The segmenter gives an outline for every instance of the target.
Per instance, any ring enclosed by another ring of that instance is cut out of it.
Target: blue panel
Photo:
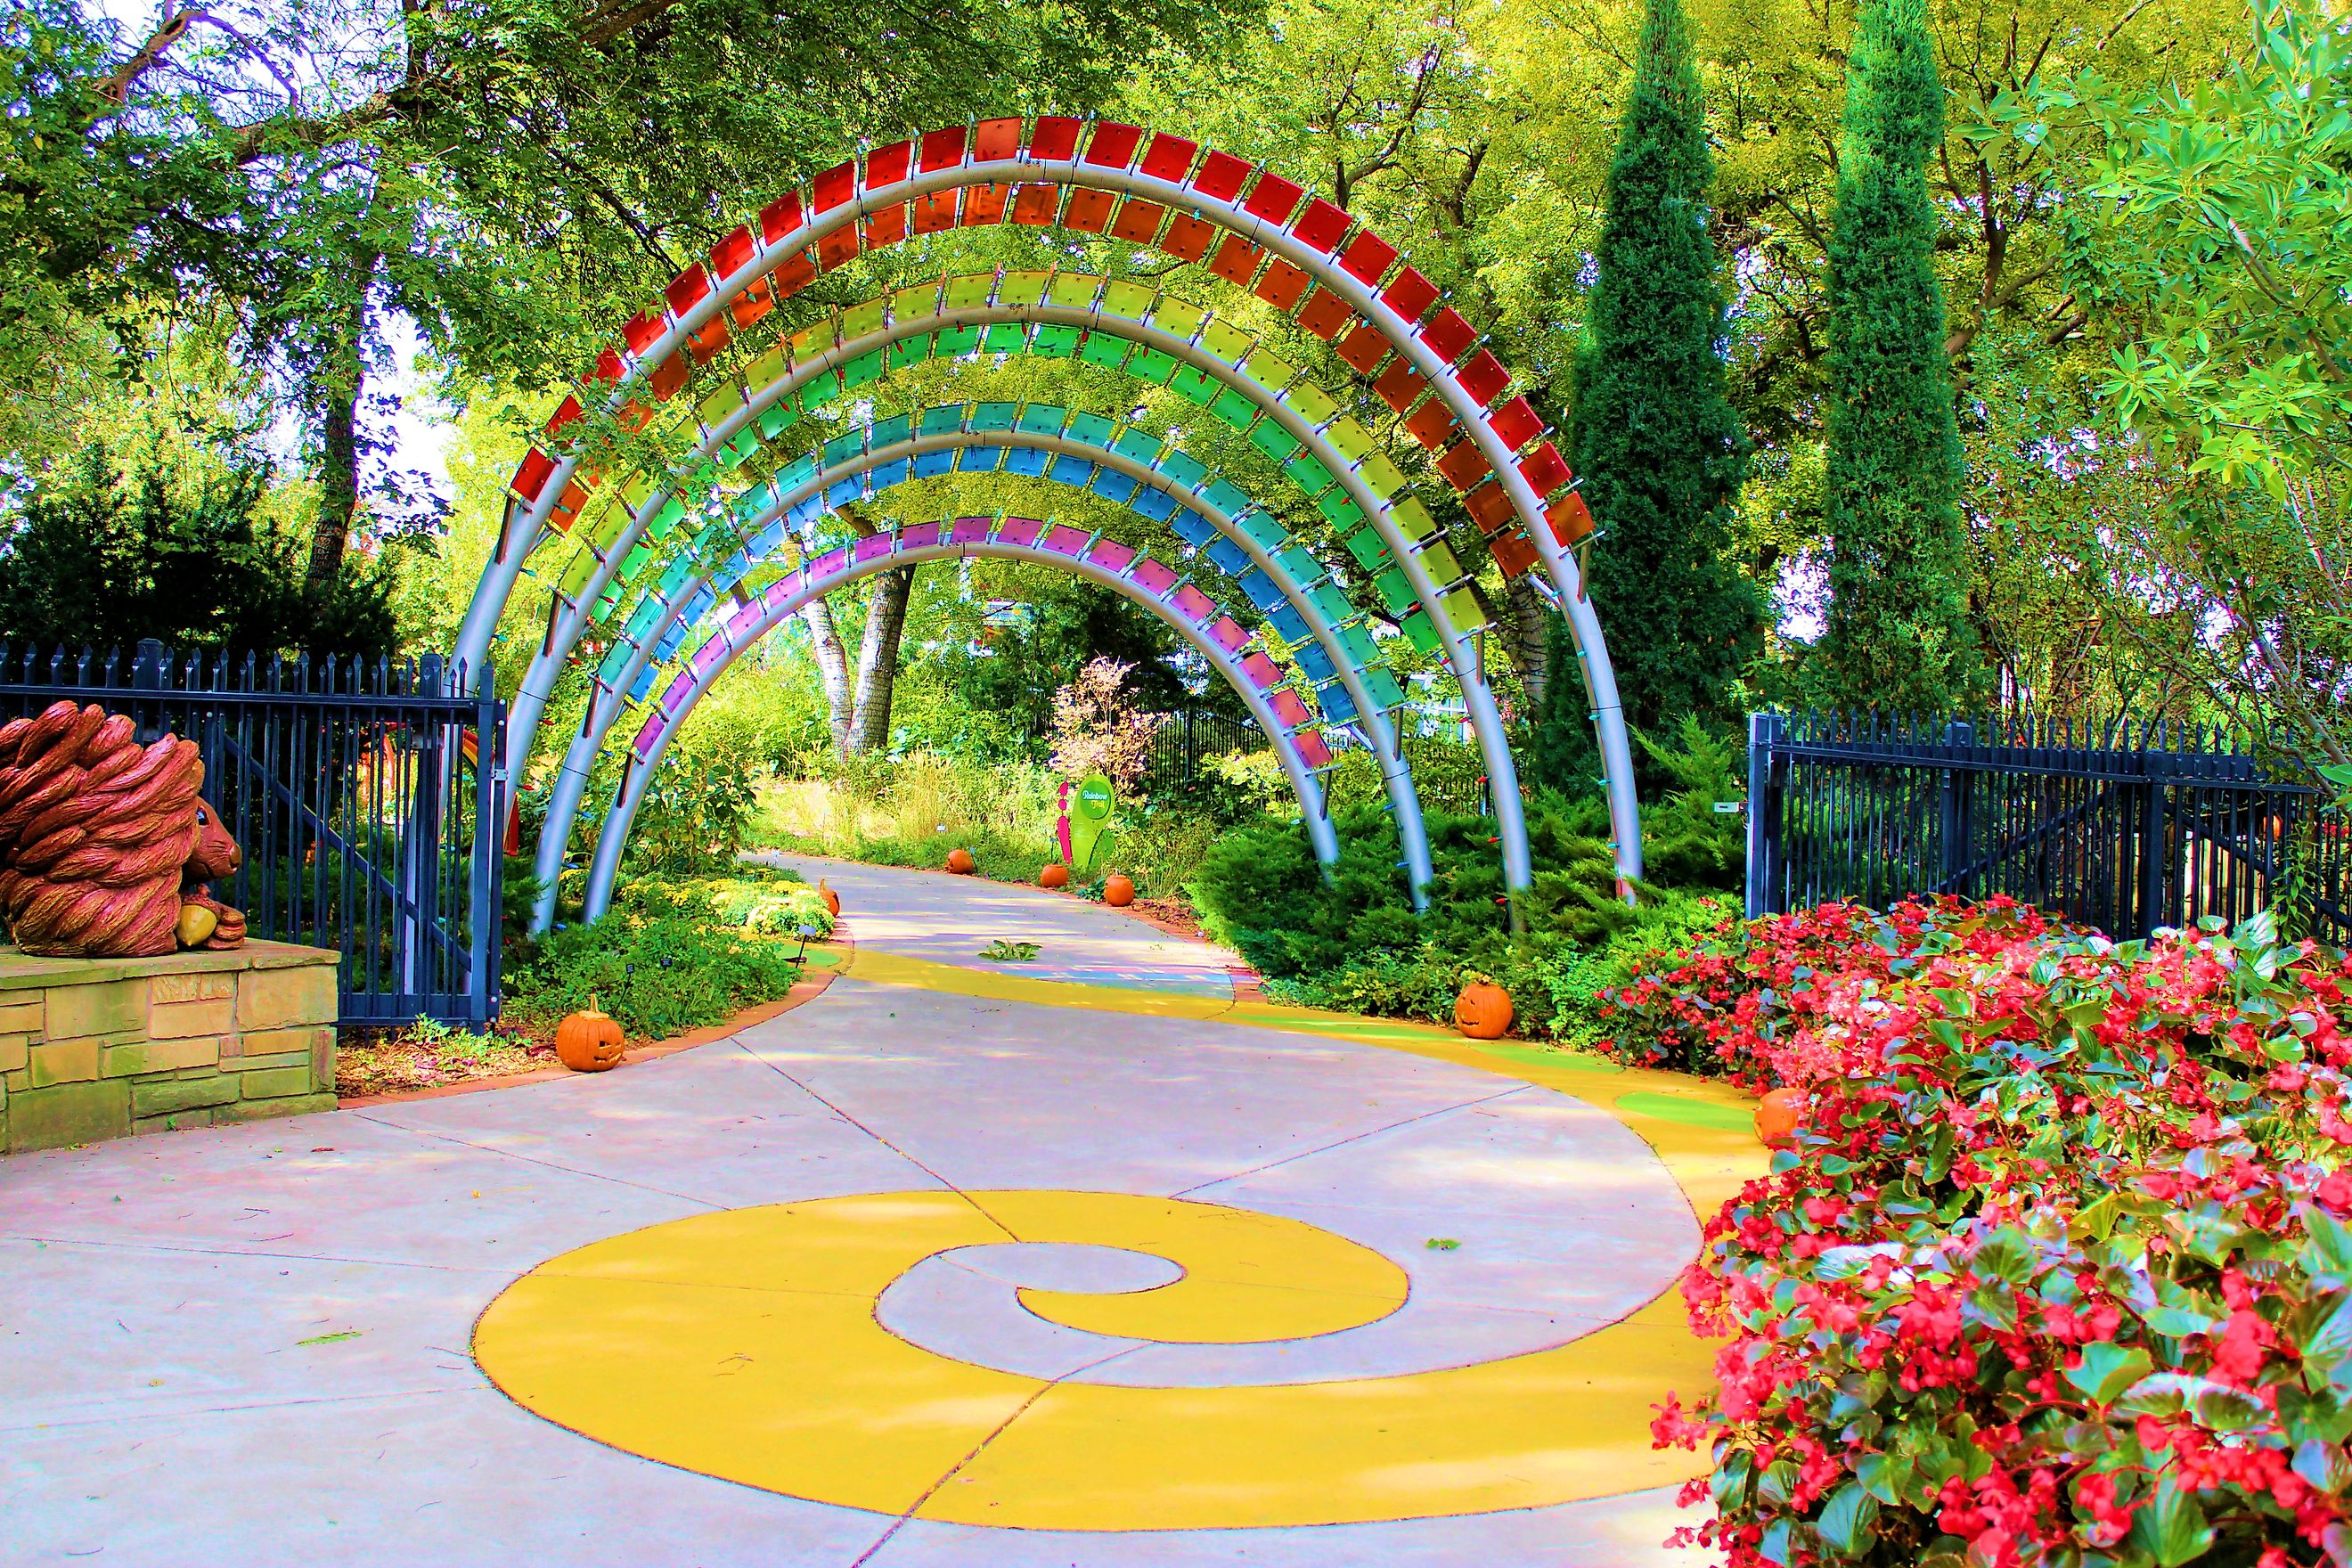
[[[866,449],[863,431],[853,431],[826,441],[820,449],[824,468],[832,468],[863,454]]]
[[[1134,479],[1108,469],[1102,469],[1094,479],[1090,489],[1114,502],[1126,503],[1136,494],[1138,485]]]
[[[747,552],[740,550],[724,563],[722,574],[728,584],[739,580],[750,569],[751,562]]]
[[[747,521],[773,503],[775,497],[772,490],[767,484],[754,485],[735,500],[734,509],[737,517]]]
[[[962,448],[958,466],[962,472],[983,472],[995,471],[1003,462],[1007,448],[992,445],[983,445]]]
[[[689,625],[699,620],[715,602],[716,595],[709,584],[698,587],[685,604],[680,614],[680,625]]]
[[[1150,487],[1139,487],[1137,492],[1128,503],[1132,510],[1141,516],[1153,521],[1167,521],[1177,511],[1176,502],[1162,491]]]
[[[1197,546],[1203,545],[1221,537],[1215,527],[1207,518],[1189,509],[1183,509],[1175,513],[1171,524],[1175,532],[1187,542]]]
[[[921,454],[913,460],[913,474],[919,479],[934,477],[952,472],[955,467],[956,454],[953,449]]]
[[[905,482],[909,478],[910,463],[902,458],[877,468],[871,472],[870,482],[873,491],[877,493]]]
[[[1221,535],[1207,548],[1207,553],[1214,563],[1230,574],[1238,575],[1252,569],[1251,558],[1244,549],[1229,538]]]
[[[1204,500],[1230,517],[1247,510],[1251,503],[1245,493],[1227,480],[1220,479],[1211,483],[1202,493]]]
[[[1359,717],[1359,711],[1345,687],[1335,683],[1318,689],[1318,704],[1328,721],[1340,723],[1352,722]]]
[[[1309,640],[1295,649],[1297,660],[1314,680],[1326,681],[1335,679],[1338,673],[1337,667],[1320,645]]]
[[[825,504],[834,509],[863,500],[862,475],[839,481],[828,487],[824,493]]]
[[[1287,642],[1293,645],[1311,642],[1312,633],[1304,616],[1294,607],[1286,602],[1269,611],[1269,620]]]
[[[775,550],[782,541],[784,530],[781,520],[772,520],[749,541],[747,548],[754,557],[764,557]]]
[[[1255,605],[1263,611],[1284,602],[1282,592],[1270,577],[1261,571],[1253,569],[1239,576],[1238,584]]]
[[[784,521],[795,532],[805,534],[823,509],[817,498],[810,497],[797,503],[786,513]]]
[[[719,594],[724,594],[730,591],[740,579],[740,574],[730,569],[723,568],[710,578],[709,586]]]
[[[1008,450],[1003,467],[1006,473],[1032,477],[1043,476],[1046,467],[1049,455],[1035,448],[1015,447]]]
[[[686,636],[687,628],[682,622],[673,625],[656,646],[651,658],[656,663],[667,662],[675,653]]]
[[[1076,488],[1084,488],[1092,480],[1096,468],[1092,463],[1068,456],[1056,456],[1053,461],[1047,475],[1055,481]]]

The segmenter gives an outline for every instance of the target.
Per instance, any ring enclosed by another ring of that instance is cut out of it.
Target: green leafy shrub
[[[759,804],[751,770],[737,753],[684,741],[673,744],[639,804],[627,852],[632,870],[646,872],[693,872],[728,865],[744,847]]]

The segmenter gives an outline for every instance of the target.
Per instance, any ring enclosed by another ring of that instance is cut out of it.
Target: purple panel
[[[1086,552],[1087,559],[1113,571],[1124,571],[1138,556],[1138,552],[1118,542],[1107,538],[1098,540]]]
[[[995,536],[999,542],[1014,546],[1026,547],[1034,544],[1045,525],[1034,519],[1006,517],[997,529]]]
[[[1252,652],[1242,660],[1242,668],[1262,690],[1271,690],[1281,684],[1283,678],[1280,669],[1263,653]]]
[[[706,674],[715,668],[728,653],[728,644],[723,637],[712,637],[698,648],[691,660],[692,668],[698,673]]]
[[[1229,617],[1221,616],[1207,627],[1210,638],[1227,653],[1237,652],[1249,642],[1249,634]]]
[[[937,545],[940,542],[941,525],[937,522],[925,522],[908,527],[900,534],[901,547],[905,549],[925,548]]]
[[[641,762],[648,758],[663,726],[665,715],[656,713],[648,717],[633,742],[633,749]]]
[[[676,676],[664,691],[659,705],[664,717],[674,717],[691,689],[691,678],[683,671]]]
[[[953,523],[949,535],[950,542],[956,543],[974,543],[985,541],[988,537],[992,520],[984,518],[968,518],[959,519]]]
[[[1066,525],[1054,525],[1041,540],[1042,548],[1074,556],[1079,556],[1090,537],[1087,532]]]
[[[761,596],[761,603],[770,610],[778,610],[801,590],[805,582],[804,573],[796,571],[769,585]]]
[[[1177,573],[1161,562],[1147,557],[1139,560],[1129,574],[1129,578],[1155,595],[1163,596],[1173,587],[1179,579]]]
[[[894,551],[897,542],[888,534],[877,534],[860,539],[855,547],[853,561],[861,565],[885,557]]]
[[[846,548],[837,548],[809,563],[805,569],[807,577],[812,583],[837,574],[844,570],[847,560]]]
[[[1205,622],[1217,612],[1217,605],[1204,593],[1191,584],[1187,584],[1175,593],[1172,603],[1181,614],[1196,624]]]
[[[1286,689],[1273,692],[1270,701],[1273,710],[1286,728],[1296,729],[1307,723],[1310,717],[1307,709],[1293,691]]]
[[[754,635],[754,629],[761,615],[761,606],[756,602],[741,605],[724,624],[723,634],[730,645],[740,647],[748,645]]]

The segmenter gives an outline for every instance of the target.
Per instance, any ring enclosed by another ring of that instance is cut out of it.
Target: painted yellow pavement
[[[1063,1325],[1127,1339],[1195,1343],[1305,1339],[1381,1320],[1405,1301],[1405,1275],[1379,1253],[1303,1222],[1212,1203],[1122,1194],[1046,1191],[919,1191],[855,1195],[703,1215],[594,1242],[537,1267],[491,1303],[476,1328],[475,1354],[496,1384],[529,1409],[598,1440],[666,1463],[796,1497],[940,1522],[1092,1531],[1335,1524],[1532,1508],[1667,1485],[1704,1468],[1692,1455],[1653,1451],[1647,1423],[1670,1390],[1690,1400],[1712,1383],[1711,1349],[1689,1334],[1672,1290],[1593,1333],[1546,1350],[1407,1375],[1235,1387],[1125,1386],[1027,1376],[960,1362],[898,1338],[875,1315],[880,1293],[922,1260],[961,1247],[1040,1241],[1124,1247],[1172,1260],[1183,1274],[1167,1286],[1109,1295],[1024,1289],[1029,1310]],[[1764,1164],[1740,1096],[1720,1088],[1500,1042],[1486,1047],[1440,1029],[1203,997],[1048,982],[860,949],[845,965],[850,979],[990,999],[1251,1026],[1412,1052],[1531,1081],[1607,1110],[1648,1142],[1701,1214]]]

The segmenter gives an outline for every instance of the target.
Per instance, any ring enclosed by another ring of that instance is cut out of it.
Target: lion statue
[[[155,956],[184,947],[236,948],[246,940],[245,917],[209,896],[209,883],[236,872],[242,854],[200,793],[205,771],[196,744],[167,734],[142,748],[131,718],[62,700],[37,715],[0,724],[0,909],[20,950],[43,956],[102,957]]]

